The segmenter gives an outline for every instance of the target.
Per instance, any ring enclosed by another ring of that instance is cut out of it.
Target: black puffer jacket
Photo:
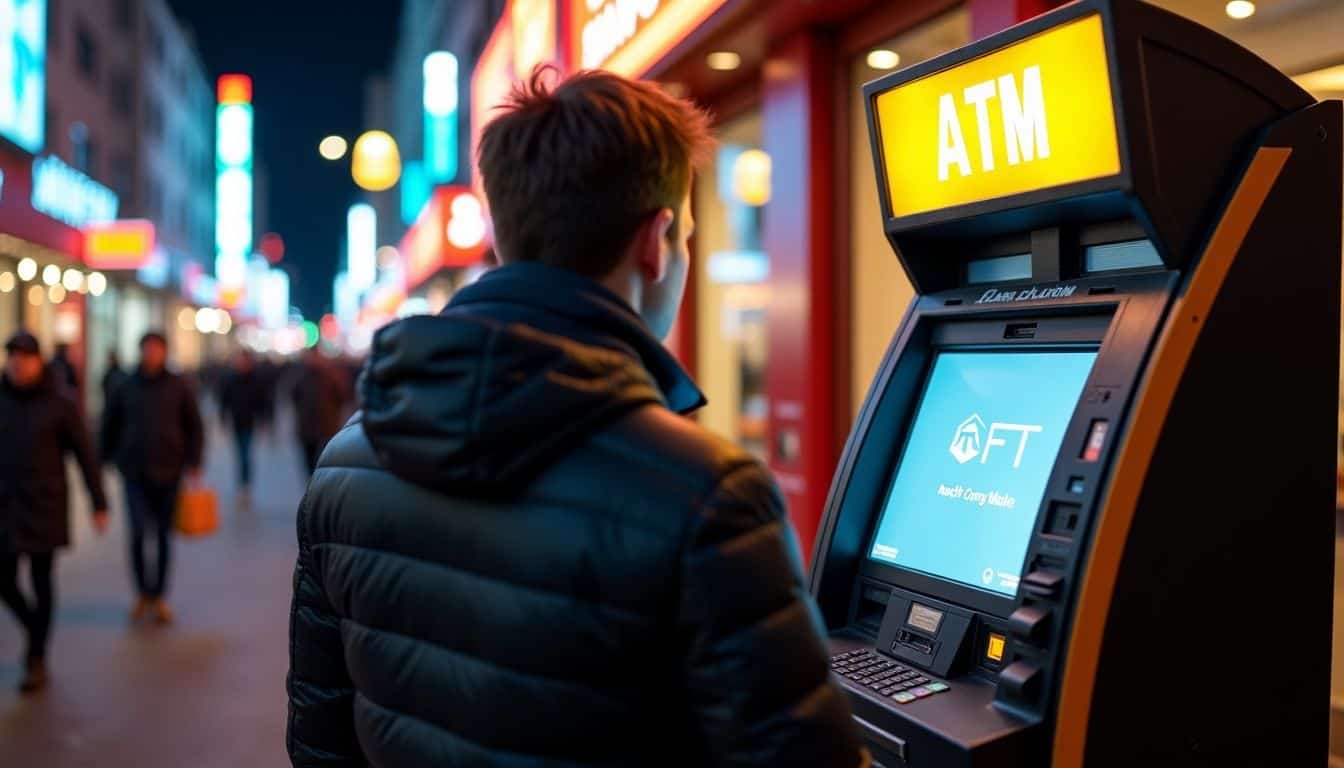
[[[365,411],[329,445],[300,511],[291,644],[289,752],[295,766],[497,766],[537,768],[593,766],[858,766],[862,760],[846,701],[830,681],[818,621],[803,584],[796,547],[771,478],[755,460],[667,408],[698,406],[700,393],[624,303],[594,283],[534,264],[500,268],[460,294],[444,316],[408,319],[379,333],[361,385]]]
[[[74,455],[80,469],[95,511],[108,509],[102,481],[89,436],[76,403],[64,394],[63,387],[47,373],[38,385],[25,389],[14,387],[6,376],[0,376],[0,427],[5,432],[0,441],[0,551],[44,553],[70,545],[66,454]]]

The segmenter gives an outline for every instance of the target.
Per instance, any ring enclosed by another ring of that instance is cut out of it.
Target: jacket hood
[[[466,312],[450,312],[440,316],[411,317],[388,326],[378,333],[359,385],[363,408],[363,428],[382,466],[408,482],[446,493],[503,491],[541,469],[570,446],[633,409],[665,401],[656,382],[637,358],[611,349],[580,343],[526,326]]]

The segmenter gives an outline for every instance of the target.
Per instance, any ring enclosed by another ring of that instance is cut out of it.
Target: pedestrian
[[[304,352],[302,365],[296,378],[292,394],[295,410],[296,432],[309,476],[314,472],[319,457],[327,444],[341,428],[345,417],[346,405],[350,399],[349,389],[337,370],[313,347]]]
[[[7,341],[4,376],[0,381],[0,422],[6,434],[0,442],[0,597],[24,628],[27,636],[21,692],[30,693],[43,689],[47,681],[46,657],[55,600],[54,568],[56,551],[70,544],[65,455],[74,454],[92,502],[94,527],[101,536],[107,528],[107,504],[98,467],[80,411],[45,370],[36,338],[22,331]],[[29,601],[18,586],[19,558],[27,558],[34,600]]]
[[[203,430],[196,395],[184,379],[167,369],[167,340],[161,333],[149,332],[140,341],[141,362],[136,370],[119,386],[104,414],[101,434],[103,454],[115,462],[124,482],[130,527],[130,556],[138,595],[131,612],[133,622],[151,615],[158,624],[170,623],[173,615],[165,600],[171,559],[170,543],[178,494],[185,476],[198,483],[203,450]],[[156,541],[154,568],[150,569],[145,546],[151,533]]]
[[[49,366],[56,385],[62,388],[67,396],[77,399],[80,391],[80,377],[76,368],[70,357],[69,345],[65,343],[58,343],[55,347]]]
[[[122,368],[117,351],[115,349],[108,352],[105,372],[101,381],[101,385],[104,407],[110,402],[113,394],[117,388],[127,377],[127,373]]]
[[[865,760],[845,696],[831,678],[820,619],[804,581],[797,545],[771,474],[752,456],[680,415],[704,404],[700,390],[662,344],[677,314],[687,277],[692,165],[710,145],[705,115],[656,86],[600,72],[579,73],[551,90],[544,67],[516,89],[482,136],[479,160],[502,266],[457,292],[442,315],[407,318],[378,332],[360,382],[361,415],[330,444],[301,504],[290,647],[288,751],[293,765],[363,765],[770,766],[774,768],[852,768]]]
[[[242,349],[233,358],[232,370],[224,376],[220,391],[220,417],[224,427],[231,429],[237,454],[240,501],[246,502],[249,498],[252,478],[252,458],[251,454],[252,438],[264,405],[265,394],[251,353]]]

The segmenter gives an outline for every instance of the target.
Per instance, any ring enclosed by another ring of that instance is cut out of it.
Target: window
[[[152,92],[146,90],[144,101],[143,127],[146,136],[157,139],[161,136],[163,129],[162,113]]]
[[[96,179],[101,178],[98,163],[97,143],[91,138],[85,141],[84,150],[84,163],[82,169],[87,175]]]
[[[48,20],[47,19],[48,45],[49,51],[57,51],[60,47],[62,26],[60,22],[59,0],[48,0],[47,4]]]
[[[76,49],[77,63],[80,71],[88,80],[96,82],[97,78],[97,44],[93,36],[82,23],[77,32]]]
[[[120,31],[128,33],[133,30],[134,14],[134,0],[116,0],[114,7],[114,19]]]
[[[89,173],[90,158],[89,154],[90,144],[89,132],[87,126],[82,122],[78,121],[71,124],[68,135],[71,149],[71,163],[79,170],[85,173]]]
[[[132,112],[133,97],[132,86],[129,76],[123,73],[113,77],[109,91],[110,103],[114,111],[122,117],[129,117]]]
[[[129,156],[123,155],[117,155],[111,162],[111,178],[113,187],[122,200],[122,207],[128,209],[133,208],[131,197],[133,192],[132,171],[132,162]]]
[[[157,26],[151,21],[148,26],[148,37],[149,49],[152,59],[155,63],[162,64],[164,57],[164,40]]]

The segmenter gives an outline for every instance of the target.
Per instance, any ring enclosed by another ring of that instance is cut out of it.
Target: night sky
[[[331,163],[320,158],[316,147],[324,136],[335,133],[352,141],[363,126],[364,81],[371,74],[385,74],[390,64],[401,2],[393,0],[167,0],[177,16],[194,33],[210,77],[237,71],[254,77],[256,153],[269,175],[268,227],[282,236],[286,244],[285,263],[292,277],[292,302],[311,318],[331,309],[331,283],[338,269],[346,210],[357,194],[346,160]]]

